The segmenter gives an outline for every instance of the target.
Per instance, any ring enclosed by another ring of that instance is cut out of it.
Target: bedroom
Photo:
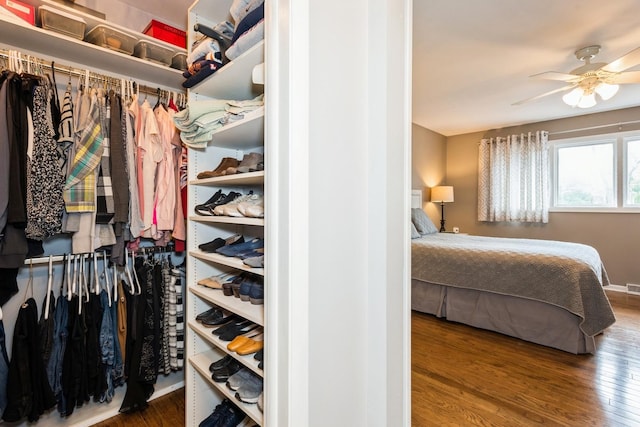
[[[638,47],[640,38],[637,19],[632,12],[637,6],[637,2],[629,1],[603,5],[597,2],[517,2],[491,2],[492,6],[467,4],[464,9],[442,1],[432,2],[414,2],[414,19],[420,17],[420,25],[414,25],[414,112],[412,160],[412,188],[422,189],[425,194],[424,210],[437,225],[440,219],[440,205],[428,202],[428,188],[443,183],[455,188],[455,202],[446,204],[446,226],[472,235],[545,239],[584,243],[597,248],[613,284],[621,286],[640,282],[640,266],[632,255],[640,251],[640,242],[634,237],[640,224],[640,216],[636,213],[620,212],[550,212],[548,224],[490,224],[477,222],[477,148],[480,138],[548,129],[551,141],[576,129],[597,128],[583,131],[581,135],[600,134],[621,130],[628,131],[637,129],[638,105],[638,85],[623,85],[616,97],[586,110],[568,107],[561,102],[562,92],[515,107],[511,103],[562,87],[565,83],[528,78],[533,74],[549,71],[567,72],[581,65],[574,55],[575,49],[597,43],[603,48],[593,62],[609,62]],[[430,103],[418,102],[428,98]],[[631,342],[628,348],[636,348]]]

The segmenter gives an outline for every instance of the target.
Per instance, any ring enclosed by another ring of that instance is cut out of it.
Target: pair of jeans
[[[109,297],[106,291],[102,290],[100,294],[100,300],[102,307],[102,316],[99,333],[100,360],[103,367],[106,380],[106,390],[100,395],[99,402],[111,402],[114,395],[113,372],[115,365],[115,339],[113,326],[112,311],[110,305]]]

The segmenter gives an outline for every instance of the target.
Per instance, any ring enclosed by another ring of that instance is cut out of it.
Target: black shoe
[[[218,249],[224,246],[237,244],[242,243],[245,241],[243,236],[239,234],[235,234],[230,236],[225,239],[217,238],[209,242],[199,245],[199,249],[200,249],[206,252],[214,252]]]
[[[214,427],[218,426],[221,421],[227,416],[228,409],[235,406],[230,400],[225,398],[221,403],[216,406],[212,414],[199,423],[199,427]]]
[[[223,341],[231,341],[238,336],[242,335],[255,329],[260,326],[254,323],[251,323],[246,325],[233,327],[230,328],[223,333],[218,336]]]
[[[215,215],[214,211],[215,207],[222,205],[224,205],[243,195],[240,193],[232,191],[231,191],[225,196],[220,198],[213,203],[209,205],[208,206],[210,212],[209,215]]]
[[[214,312],[220,310],[220,308],[216,306],[216,307],[211,308],[201,313],[196,316],[195,320],[199,322],[200,321],[204,318],[211,316]]]
[[[225,366],[231,362],[231,361],[235,359],[230,355],[225,355],[224,357],[210,364],[209,369],[210,373],[217,369],[219,369]]]
[[[232,328],[235,328],[249,324],[253,323],[252,322],[246,319],[242,318],[238,318],[232,320],[226,324],[219,327],[212,331],[212,334],[216,335],[220,335],[224,333],[228,330]]]
[[[215,204],[218,200],[226,198],[226,195],[221,191],[223,190],[218,190],[213,196],[204,203],[195,206],[194,210],[196,214],[201,215],[212,216],[213,214],[212,209],[214,208],[209,209],[211,206],[215,207]]]
[[[228,380],[230,376],[234,374],[240,370],[242,366],[239,362],[233,359],[228,364],[220,368],[216,369],[212,372],[211,378],[216,382],[220,382],[224,383]]]
[[[211,327],[221,325],[226,323],[237,318],[236,314],[220,309],[219,311],[215,312],[210,316],[206,317],[201,320],[202,325],[207,327]]]
[[[264,360],[263,359],[263,349],[260,350],[254,354],[254,359],[260,361]]]
[[[235,405],[231,404],[232,405],[228,407],[223,411],[223,416],[215,427],[236,427],[245,417],[245,413]]]

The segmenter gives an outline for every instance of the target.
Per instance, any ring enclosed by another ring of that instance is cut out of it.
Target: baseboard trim
[[[608,290],[609,290],[617,292],[627,293],[627,287],[622,285],[621,285],[610,284],[603,289]]]

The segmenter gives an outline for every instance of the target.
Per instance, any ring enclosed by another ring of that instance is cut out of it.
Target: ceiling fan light
[[[570,92],[566,94],[562,97],[563,101],[568,105],[575,107],[580,101],[584,93],[582,89],[578,87],[574,89]]]
[[[592,107],[596,105],[595,93],[590,93],[592,94],[582,96],[580,100],[577,105],[580,108],[588,108]]]
[[[619,85],[614,84],[600,83],[595,89],[596,93],[605,101],[613,97],[617,92],[619,88]]]

